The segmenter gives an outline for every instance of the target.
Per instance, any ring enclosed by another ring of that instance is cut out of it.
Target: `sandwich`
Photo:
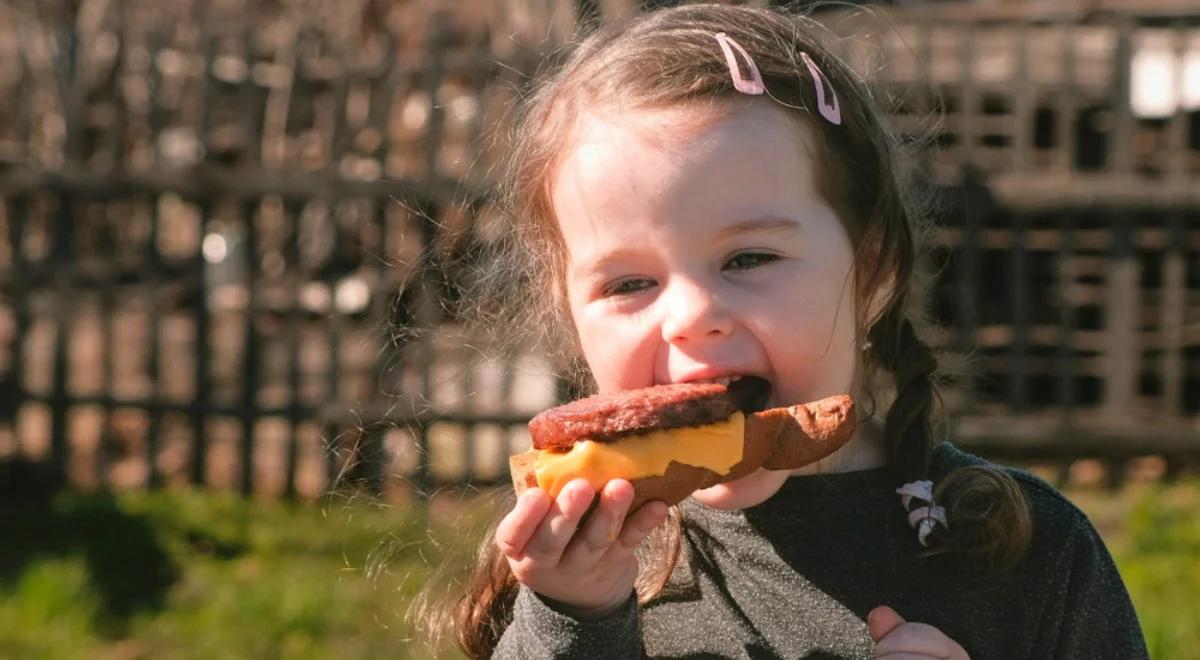
[[[749,376],[730,383],[692,383],[664,385],[588,397],[541,412],[529,422],[533,448],[510,457],[510,470],[517,495],[531,487],[543,488],[553,499],[570,480],[584,477],[598,493],[609,480],[620,478],[631,481],[635,492],[629,511],[652,499],[675,505],[696,491],[743,477],[761,468],[779,470],[798,468],[824,458],[845,444],[855,432],[854,404],[848,395],[836,395],[813,402],[762,410],[769,387],[761,378]]]

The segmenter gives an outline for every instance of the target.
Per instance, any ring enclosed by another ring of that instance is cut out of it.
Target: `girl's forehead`
[[[809,126],[768,103],[741,103],[718,115],[710,109],[635,110],[599,113],[580,117],[569,148],[564,151],[552,175],[549,190],[554,213],[564,234],[590,233],[617,220],[631,231],[631,224],[666,219],[771,215],[797,211],[817,201]]]
[[[581,149],[594,148],[597,144],[613,146],[633,152],[652,150],[675,152],[701,144],[712,143],[731,134],[740,135],[744,141],[747,133],[769,135],[773,140],[809,141],[808,125],[770,102],[759,99],[739,100],[732,102],[695,103],[661,108],[602,104],[582,111],[563,140],[562,159]]]

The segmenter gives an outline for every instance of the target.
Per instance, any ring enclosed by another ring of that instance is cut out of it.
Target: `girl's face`
[[[589,115],[581,119],[571,148],[559,162],[549,193],[567,250],[566,293],[584,356],[602,394],[665,383],[708,381],[739,375],[759,376],[770,384],[769,408],[852,392],[857,366],[852,246],[836,214],[816,189],[811,130],[769,103],[747,102],[709,121],[694,108]],[[741,509],[772,496],[791,472],[761,470],[742,479],[698,492],[695,497],[710,506]]]

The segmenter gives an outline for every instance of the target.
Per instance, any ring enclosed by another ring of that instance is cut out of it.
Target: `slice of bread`
[[[742,460],[721,475],[707,469],[671,461],[664,474],[631,479],[635,494],[629,510],[633,511],[644,502],[657,499],[673,506],[698,490],[740,478],[762,467],[775,470],[795,469],[824,458],[844,445],[854,434],[856,426],[853,401],[847,395],[836,395],[814,402],[781,408],[770,409],[746,416]],[[532,449],[510,457],[510,470],[517,495],[537,485],[535,465],[540,450]]]

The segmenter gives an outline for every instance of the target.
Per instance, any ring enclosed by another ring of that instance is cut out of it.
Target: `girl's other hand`
[[[969,660],[969,656],[963,648],[937,629],[926,624],[906,622],[895,610],[886,606],[881,606],[872,610],[867,617],[869,632],[876,645],[874,657],[878,659],[897,660],[945,659],[952,660]]]
[[[578,526],[596,493],[586,480],[576,479],[568,483],[554,501],[541,488],[531,488],[523,493],[512,510],[500,522],[496,531],[496,545],[505,556],[514,575],[519,581],[555,603],[556,608],[577,618],[599,618],[621,607],[630,596],[638,570],[634,549],[655,528],[665,520],[667,508],[662,501],[647,502],[626,519],[625,515],[633,496],[633,487],[628,480],[612,480],[605,485],[597,506],[583,527]]]

